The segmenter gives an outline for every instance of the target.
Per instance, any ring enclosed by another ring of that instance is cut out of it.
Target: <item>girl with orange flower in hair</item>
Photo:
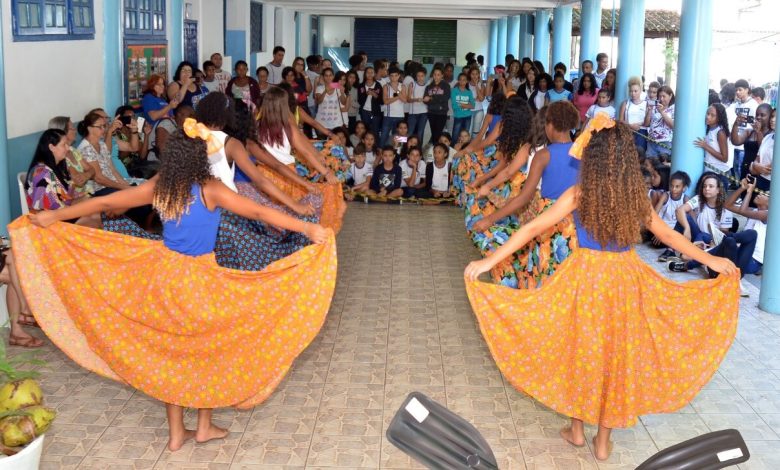
[[[211,424],[212,408],[228,406],[250,408],[266,399],[285,376],[296,356],[313,340],[324,322],[335,285],[336,265],[334,236],[331,231],[257,204],[237,194],[211,174],[206,139],[212,153],[222,144],[202,123],[171,136],[163,152],[159,174],[155,181],[59,210],[47,211],[16,220],[9,226],[21,284],[37,321],[50,339],[80,365],[100,375],[130,385],[166,404],[170,436],[167,448],[175,452],[190,438],[200,442],[224,437],[228,431]],[[318,245],[309,246],[257,273],[222,268],[216,264],[214,253],[222,209],[284,229],[303,233]],[[163,241],[154,241],[54,222],[151,203],[163,219]],[[184,429],[183,407],[199,408],[197,430]],[[75,268],[81,277],[78,284],[66,281]]]
[[[572,146],[570,130],[579,127],[579,115],[575,107],[567,100],[548,104],[545,119],[545,130],[549,143],[546,147],[536,152],[530,166],[526,180],[518,196],[509,200],[502,208],[486,216],[472,227],[473,232],[485,232],[504,217],[528,210],[535,215],[547,210],[567,189],[576,184],[579,162],[568,154]],[[502,284],[512,287],[533,288],[540,286],[570,254],[576,248],[576,237],[570,217],[562,224],[553,226],[538,236],[519,258],[519,268],[512,271],[503,271]],[[537,197],[537,187],[541,180],[541,186]]]
[[[645,192],[631,129],[604,116],[593,120],[597,130],[582,154],[579,184],[567,190],[551,208],[516,232],[501,248],[487,258],[472,262],[465,270],[467,292],[488,346],[500,370],[514,386],[558,412],[571,417],[571,426],[561,430],[561,436],[575,447],[585,445],[584,422],[598,424],[598,432],[593,439],[594,453],[599,460],[606,460],[611,453],[610,429],[633,426],[642,414],[673,412],[689,403],[717,370],[736,334],[739,301],[738,270],[730,260],[713,256],[701,250],[665,224],[650,205]],[[547,284],[532,292],[476,281],[477,277],[565,218],[573,214],[580,247],[558,269]],[[641,229],[647,228],[666,244],[722,274],[716,279],[677,283],[663,277],[641,260],[631,246],[641,241]],[[591,137],[588,130],[581,139]]]

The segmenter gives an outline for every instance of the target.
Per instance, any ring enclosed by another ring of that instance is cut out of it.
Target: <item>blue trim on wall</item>
[[[8,173],[3,180],[8,182],[8,191],[10,194],[10,200],[1,208],[4,210],[10,209],[10,216],[11,220],[21,216],[21,210],[18,187],[16,176],[19,172],[27,171],[31,160],[43,130],[35,133],[14,138],[7,141],[7,148],[9,159],[7,167]],[[6,233],[6,226],[9,221],[3,220],[2,229]],[[5,126],[3,126],[3,133],[5,133]],[[2,169],[0,169],[1,176]]]
[[[171,28],[168,46],[168,50],[170,61],[169,70],[172,74],[178,65],[183,59],[183,32],[184,10],[183,0],[171,0]]]
[[[104,66],[104,109],[115,110],[124,102],[124,79],[122,74],[124,53],[122,46],[121,15],[121,0],[105,0],[103,17],[104,23],[104,52],[103,56]]]
[[[246,60],[247,55],[246,50],[246,31],[242,30],[229,30],[225,31],[226,43],[225,55],[232,57],[232,63],[234,64],[239,60]],[[250,74],[253,74],[254,70],[250,70]]]
[[[0,40],[0,181],[5,181],[10,182],[9,170],[10,168],[9,155],[11,155],[7,135],[6,104],[5,100],[4,59],[3,44]],[[16,187],[9,185],[0,186],[0,233],[7,236],[7,224],[11,221],[10,200],[11,188]],[[0,36],[2,36],[3,22],[2,11],[0,8]]]

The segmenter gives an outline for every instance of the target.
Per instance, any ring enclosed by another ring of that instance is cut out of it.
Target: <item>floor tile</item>
[[[314,434],[306,466],[343,467],[356,469],[361,468],[377,468],[379,464],[380,444],[381,440],[380,436],[332,436]]]

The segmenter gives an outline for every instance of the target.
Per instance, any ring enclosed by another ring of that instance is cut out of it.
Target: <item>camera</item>
[[[755,121],[755,117],[753,116],[749,116],[748,115],[746,123],[753,124]]]
[[[399,95],[399,93],[398,92],[394,92],[393,97],[398,97]]]
[[[120,116],[119,118],[123,125],[125,126],[129,126],[132,120],[132,116]]]
[[[656,106],[658,102],[659,101],[655,100],[648,99],[647,102],[649,106]]]

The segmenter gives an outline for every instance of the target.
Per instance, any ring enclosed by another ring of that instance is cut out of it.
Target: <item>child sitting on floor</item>
[[[399,197],[403,195],[403,190],[401,186],[402,180],[402,172],[400,166],[394,164],[395,150],[392,146],[386,146],[382,148],[381,160],[381,164],[375,167],[367,194],[372,196],[389,197]]]
[[[443,144],[436,144],[433,149],[434,161],[427,164],[425,178],[426,189],[431,196],[435,198],[447,198],[451,195],[450,191],[451,181],[450,165],[447,161],[448,151],[447,147]]]
[[[421,152],[419,147],[413,147],[408,150],[408,154],[406,159],[400,162],[400,166],[402,173],[401,187],[403,190],[404,197],[414,197],[418,195],[419,191],[426,187],[426,183],[425,179],[426,173],[426,164],[421,161]]]
[[[363,137],[362,143],[364,144],[366,151],[366,162],[373,167],[378,166],[381,162],[381,152],[376,142],[377,142],[376,134],[372,130],[367,130]]]
[[[690,177],[686,172],[678,171],[671,175],[669,185],[669,189],[662,194],[659,200],[655,205],[655,210],[661,218],[670,228],[674,228],[677,223],[677,209],[684,204],[688,202],[689,198],[685,194],[690,184]],[[675,252],[668,248],[658,257],[658,262],[666,262],[672,257],[676,256]],[[661,246],[656,236],[652,241],[654,246]]]
[[[366,155],[366,146],[360,142],[354,149],[354,163],[351,164],[347,181],[347,185],[351,188],[353,192],[366,192],[369,188],[373,173],[374,168],[367,162]]]

